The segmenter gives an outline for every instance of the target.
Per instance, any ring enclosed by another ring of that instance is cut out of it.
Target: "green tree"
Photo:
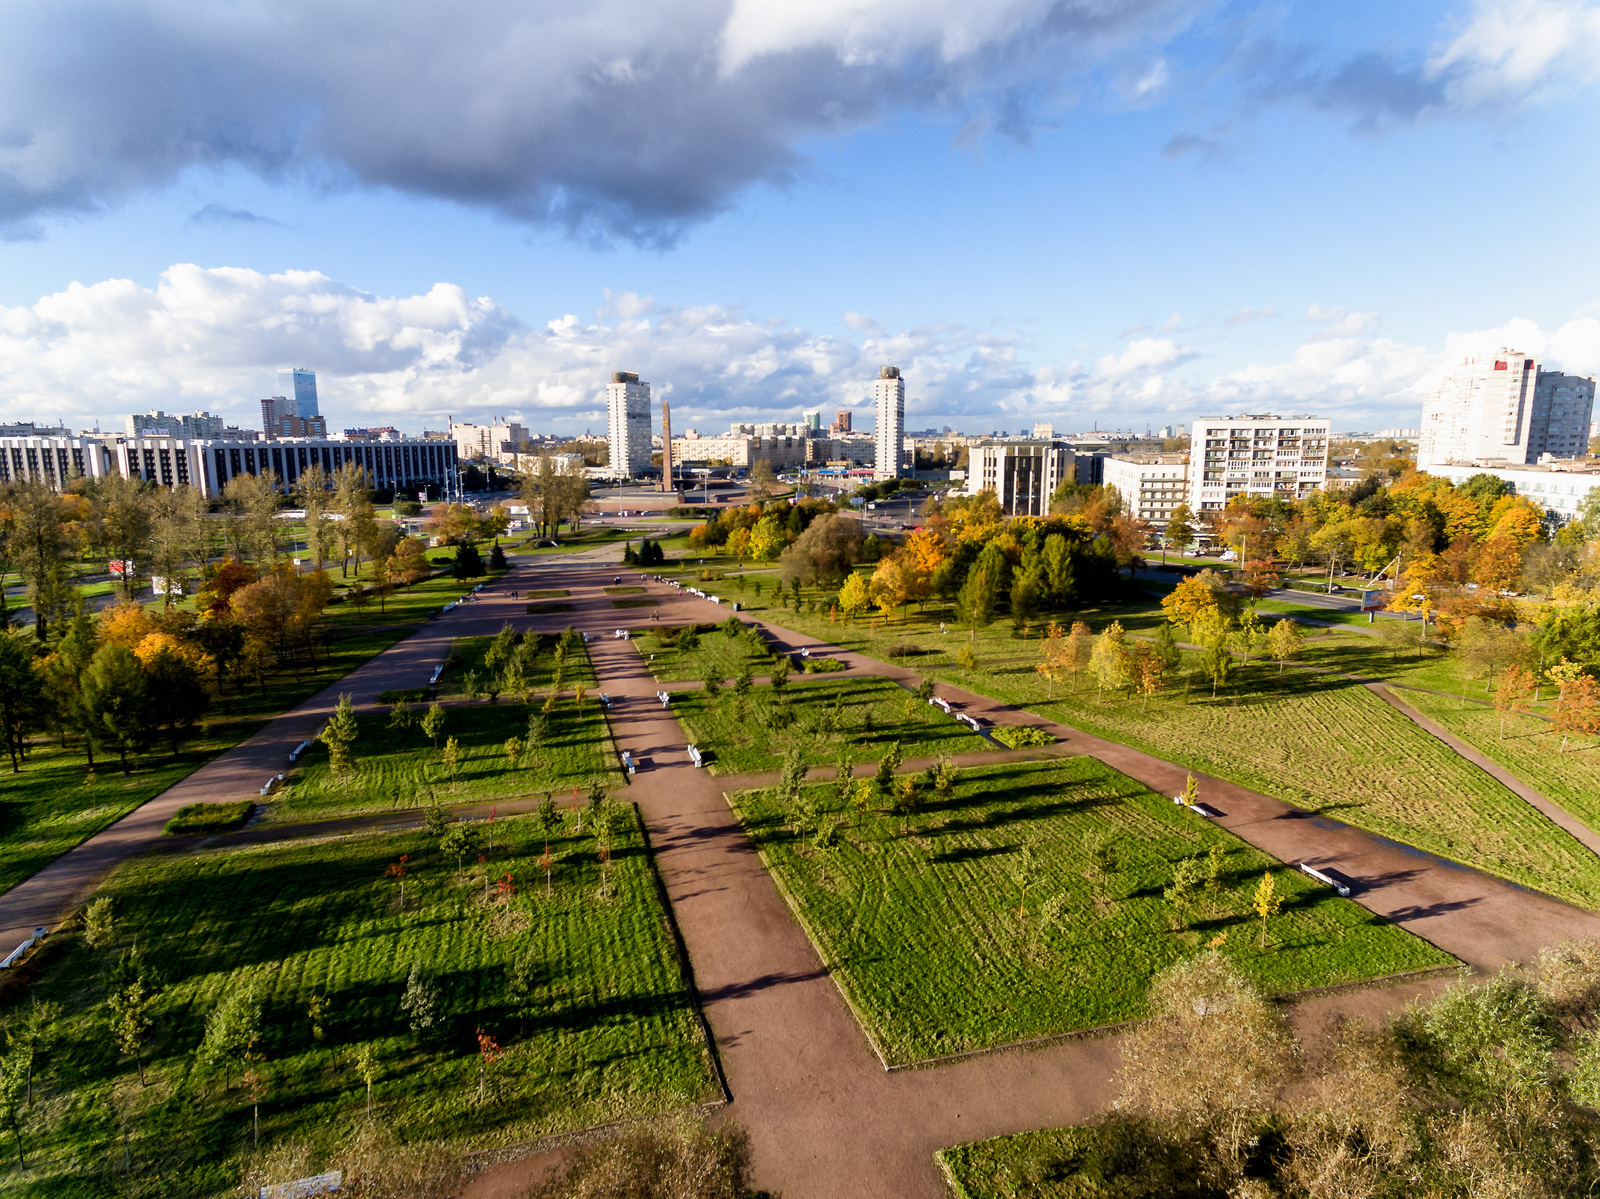
[[[439,703],[435,702],[430,705],[421,722],[422,730],[437,750],[439,743],[439,737],[444,728],[446,719],[445,711]],[[531,726],[530,721],[530,741],[532,741]]]
[[[141,1086],[145,1084],[142,1058],[153,1024],[149,1013],[156,997],[152,988],[144,977],[136,976],[112,990],[107,1000],[111,1015],[111,1031],[122,1054],[135,1057]]]
[[[351,748],[358,735],[359,729],[349,694],[341,694],[335,712],[319,734],[319,738],[328,749],[330,767],[335,775],[341,777],[347,776],[355,769],[355,759]]]
[[[93,718],[98,739],[118,755],[123,775],[131,774],[129,754],[143,749],[148,742],[150,727],[144,677],[132,652],[119,644],[101,645],[83,674],[81,685],[86,712]]]
[[[1280,676],[1287,663],[1297,660],[1302,652],[1303,642],[1303,635],[1297,622],[1288,618],[1282,618],[1275,623],[1267,635],[1267,650],[1269,655],[1280,664]]]
[[[232,983],[219,1002],[207,1016],[204,1035],[199,1051],[201,1061],[213,1068],[222,1067],[226,1089],[230,1089],[233,1070],[245,1064],[261,1036],[263,1011],[261,1001],[257,994],[254,980]]]
[[[70,611],[75,593],[67,568],[68,552],[72,541],[65,502],[45,480],[33,478],[13,483],[6,493],[4,506],[10,514],[7,548],[26,589],[26,598],[35,615],[34,633],[40,644],[50,641],[54,620]]]
[[[894,777],[903,760],[903,750],[899,742],[893,742],[878,763],[874,777],[874,783],[879,795],[891,799]]]
[[[1120,691],[1130,683],[1130,674],[1126,641],[1123,627],[1119,621],[1112,621],[1095,641],[1090,656],[1090,665],[1095,674],[1099,691]]]
[[[101,896],[92,901],[85,910],[84,937],[87,944],[92,948],[99,948],[110,945],[114,937],[115,925],[114,902],[110,897]]]
[[[465,823],[454,823],[440,840],[440,850],[447,855],[456,857],[458,866],[458,879],[460,878],[465,857],[474,851],[478,845],[478,835],[476,829]]]
[[[15,773],[20,773],[22,760],[27,751],[27,735],[37,724],[43,701],[43,681],[35,669],[33,652],[18,634],[0,631],[0,734]]]
[[[958,595],[958,604],[962,617],[975,637],[976,628],[988,626],[993,621],[995,608],[999,601],[1004,583],[1005,555],[996,542],[990,542],[979,555]]]
[[[419,966],[414,964],[409,974],[407,984],[401,1000],[401,1008],[413,1033],[419,1035],[426,1035],[442,1021],[442,994],[437,984],[423,974]]]
[[[1213,699],[1219,688],[1227,683],[1231,675],[1233,664],[1233,631],[1229,618],[1217,607],[1210,607],[1201,612],[1194,620],[1191,634],[1202,649],[1202,668],[1213,683]]]
[[[453,788],[457,780],[458,773],[462,758],[461,748],[457,738],[452,736],[447,739],[443,749],[440,753],[440,761],[448,772]]]

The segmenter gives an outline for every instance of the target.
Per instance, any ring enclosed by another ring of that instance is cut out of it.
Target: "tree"
[[[1206,572],[1201,575],[1186,577],[1160,602],[1170,622],[1183,625],[1192,629],[1195,623],[1205,611],[1217,607],[1219,602],[1217,593],[1204,576]]]
[[[34,657],[30,648],[19,635],[0,630],[0,734],[11,761],[14,773],[20,773],[22,758],[27,750],[27,734],[37,723],[43,699],[43,682],[34,665]]]
[[[823,513],[806,526],[794,543],[783,550],[780,559],[780,577],[786,581],[798,579],[803,583],[831,587],[843,580],[853,565],[861,560],[863,549],[863,536],[859,522],[853,517],[839,513]],[[742,547],[735,547],[736,533],[729,539],[729,552],[740,558],[739,548],[748,553],[748,535]]]
[[[105,644],[99,648],[83,674],[81,684],[84,705],[95,726],[97,739],[118,754],[123,775],[132,773],[128,755],[146,747],[150,726],[144,678],[133,653],[121,645]]]
[[[1553,712],[1553,722],[1556,730],[1563,735],[1559,752],[1564,752],[1568,738],[1573,735],[1588,736],[1600,733],[1600,684],[1590,675],[1580,673],[1562,686]]]
[[[1073,690],[1075,691],[1076,675],[1088,665],[1091,659],[1093,643],[1093,634],[1088,624],[1082,621],[1075,621],[1066,639],[1065,665],[1073,678]]]
[[[366,1086],[366,1115],[370,1119],[372,1113],[373,1085],[381,1073],[380,1062],[371,1042],[364,1042],[356,1051],[355,1062],[356,1070]]]
[[[907,601],[907,583],[895,558],[886,558],[881,561],[873,573],[868,588],[870,597],[884,615],[886,622],[892,618],[895,609]]]
[[[766,459],[759,459],[750,467],[749,480],[749,495],[752,500],[763,503],[774,494],[776,480],[771,462]]]
[[[148,548],[149,573],[164,580],[164,606],[170,611],[186,591],[191,564],[202,567],[207,560],[206,501],[197,490],[186,485],[157,489],[150,498],[151,514]]]
[[[893,742],[878,763],[874,776],[874,784],[879,795],[887,798],[891,796],[894,776],[903,760],[903,749],[899,742]]]
[[[156,996],[143,976],[136,976],[123,983],[110,993],[107,1000],[111,1015],[111,1028],[119,1049],[124,1054],[135,1057],[141,1086],[146,1085],[141,1058],[154,1022],[148,1014]]]
[[[767,516],[758,521],[750,533],[749,554],[755,561],[770,561],[777,558],[786,543],[785,531],[776,516]]]
[[[236,545],[244,557],[269,567],[275,563],[280,550],[282,527],[277,518],[280,500],[275,473],[269,470],[259,475],[247,474],[235,475],[226,482],[223,493],[232,517],[232,530]]]
[[[452,787],[455,785],[461,760],[461,749],[457,737],[452,736],[447,739],[441,754],[441,761],[450,776]]]
[[[1164,532],[1167,544],[1182,549],[1192,542],[1194,536],[1193,513],[1187,504],[1181,502],[1170,513]]]
[[[1090,657],[1090,664],[1095,674],[1099,691],[1119,691],[1129,683],[1129,673],[1125,635],[1121,622],[1114,621],[1106,628],[1095,642]]]
[[[492,545],[490,555],[487,565],[489,571],[505,571],[508,567],[508,562],[504,552],[497,539]]]
[[[73,539],[66,503],[47,482],[37,478],[12,483],[7,495],[10,518],[7,545],[16,569],[26,587],[27,600],[35,615],[35,638],[42,643],[49,641],[53,622],[70,608],[74,591],[66,566],[67,553]]]
[[[475,850],[479,843],[476,829],[465,823],[453,823],[440,840],[440,850],[447,855],[457,857],[459,880],[464,858]]]
[[[11,1049],[0,1062],[0,1114],[13,1131],[19,1167],[26,1170],[23,1138],[21,1110],[23,1100],[25,1075],[31,1068],[31,1055],[21,1046]]]
[[[231,1076],[234,1068],[245,1064],[260,1038],[262,1030],[262,1005],[253,979],[247,982],[234,982],[208,1016],[199,1053],[202,1061],[214,1068],[220,1065],[224,1073],[226,1090],[231,1088]]]
[[[148,705],[147,719],[151,728],[165,728],[173,755],[177,757],[181,737],[190,730],[209,705],[210,695],[202,669],[212,661],[187,642],[180,642],[165,633],[156,633],[146,638],[134,653],[142,668]]]
[[[847,623],[853,621],[854,617],[869,606],[870,598],[867,583],[860,574],[852,573],[846,580],[839,593],[838,605],[846,617]]]
[[[1227,617],[1220,608],[1214,606],[1202,611],[1197,617],[1191,631],[1195,641],[1202,647],[1202,668],[1213,681],[1213,699],[1219,687],[1227,682],[1231,674],[1233,663],[1233,631]]]
[[[92,901],[85,910],[84,937],[87,944],[92,948],[99,948],[110,944],[114,936],[115,926],[114,902],[111,898],[103,896]]]
[[[1178,918],[1178,927],[1180,931],[1188,927],[1191,907],[1203,880],[1201,863],[1191,858],[1185,858],[1175,864],[1170,884],[1163,890],[1163,898],[1173,907]]]
[[[989,626],[1004,583],[1005,555],[996,542],[990,542],[979,555],[958,595],[958,605],[963,619],[975,637],[976,628]]]
[[[456,555],[452,568],[452,574],[454,578],[463,580],[481,577],[485,574],[484,564],[475,544],[468,542],[457,547]]]
[[[1536,686],[1536,679],[1531,671],[1520,667],[1513,666],[1503,670],[1495,696],[1495,706],[1500,718],[1500,735],[1503,740],[1505,736],[1505,726],[1508,715],[1521,715],[1529,709]]]
[[[396,544],[389,565],[390,576],[408,587],[431,576],[432,570],[426,558],[426,549],[419,539],[412,537],[403,537]]]
[[[354,770],[355,761],[351,748],[359,732],[359,727],[352,708],[350,695],[341,693],[335,712],[319,734],[319,738],[328,749],[330,767],[336,776],[346,777]]]
[[[1287,662],[1297,661],[1303,649],[1303,634],[1297,622],[1289,618],[1280,618],[1268,632],[1266,645],[1268,653],[1273,660],[1279,662],[1281,675]]]
[[[1142,698],[1141,711],[1146,707],[1150,697],[1160,693],[1164,686],[1164,668],[1160,658],[1143,646],[1138,646],[1139,652],[1135,655],[1134,682],[1135,688]]]
[[[1260,946],[1263,950],[1266,945],[1267,925],[1270,918],[1276,915],[1280,909],[1283,901],[1283,896],[1277,891],[1274,877],[1269,871],[1262,875],[1261,880],[1252,898],[1252,907],[1261,920],[1261,939]]]
[[[1007,860],[1008,871],[1018,888],[1019,896],[1018,920],[1026,920],[1026,899],[1028,891],[1036,880],[1038,870],[1037,851],[1032,841],[1024,840],[1018,847],[1016,854]]]
[[[442,997],[439,986],[421,972],[420,966],[414,964],[409,973],[406,987],[401,999],[401,1009],[405,1013],[411,1032],[419,1035],[426,1034],[440,1022],[442,1015],[440,1010]]]
[[[446,717],[445,711],[439,703],[433,702],[421,720],[421,727],[423,732],[432,742],[436,750],[439,743],[439,737],[444,728]],[[532,726],[530,721],[530,742],[535,744],[540,743],[532,736]]]

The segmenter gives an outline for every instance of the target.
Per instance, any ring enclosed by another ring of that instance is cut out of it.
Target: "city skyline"
[[[518,16],[548,34],[546,84],[524,84],[512,53],[460,78],[445,70],[422,106],[396,99],[415,90],[412,60],[454,48],[458,62],[507,37],[512,16],[486,3],[446,30],[396,10],[391,29],[362,29],[284,5],[282,29],[333,45],[387,39],[367,74],[218,19],[189,36],[137,5],[121,18],[147,38],[116,40],[42,9],[8,38],[0,147],[0,416],[54,413],[80,426],[151,408],[205,408],[243,424],[282,361],[314,363],[328,407],[352,423],[416,424],[499,415],[565,434],[604,426],[606,371],[639,369],[687,426],[813,409],[868,411],[877,366],[897,362],[907,376],[907,425],[980,429],[1179,421],[1200,412],[1267,408],[1318,411],[1343,428],[1411,427],[1446,363],[1511,344],[1570,374],[1600,370],[1600,293],[1586,272],[1537,265],[1591,261],[1597,237],[1585,208],[1598,168],[1580,153],[1593,128],[1600,16],[1588,0],[1436,0],[1398,10],[1368,2],[1326,10],[1183,0],[1124,5],[1089,32],[1084,15],[1020,4],[969,11],[958,6],[694,6],[671,21],[620,0],[582,46],[553,31],[554,10]],[[137,81],[153,62],[184,78],[213,60],[274,84],[253,97],[197,81],[192,112],[154,106]],[[584,109],[568,86],[604,62],[610,109]],[[141,133],[180,122],[193,138],[161,159]],[[1516,248],[1517,270],[1486,271],[1493,244]],[[407,161],[400,145],[456,146],[431,162]],[[57,47],[71,46],[98,81],[86,90]],[[663,148],[641,167],[629,148],[640,136]],[[476,109],[508,112],[504,128],[479,125]],[[702,78],[685,64],[713,59],[721,71]],[[124,44],[144,44],[150,60],[131,64]],[[397,114],[379,129],[369,105]],[[1441,186],[1470,171],[1472,188]]]

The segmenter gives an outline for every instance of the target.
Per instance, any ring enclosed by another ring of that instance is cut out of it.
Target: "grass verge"
[[[823,827],[839,820],[833,843],[791,833],[775,790],[739,792],[730,800],[888,1062],[905,1063],[1118,1022],[1142,1015],[1147,982],[1162,968],[1215,941],[1263,989],[1281,993],[1450,964],[1454,959],[1091,758],[1071,758],[963,769],[948,799],[929,795],[915,817],[847,808],[830,785],[809,789]],[[1266,946],[1249,900],[1265,871],[1286,901],[1266,929]],[[1215,876],[1180,904],[1170,891],[1177,863],[1193,859],[1208,877],[1215,856]]]
[[[658,897],[656,881],[630,805],[613,839],[607,894],[601,898],[595,842],[566,819],[550,838],[552,892],[538,863],[546,836],[528,820],[499,820],[486,862],[460,871],[419,833],[360,837],[135,862],[118,871],[102,890],[116,905],[119,944],[91,951],[77,935],[64,936],[30,992],[63,1005],[55,1046],[35,1071],[33,1106],[18,1112],[30,1170],[8,1179],[8,1193],[32,1197],[106,1194],[106,1162],[115,1157],[118,1195],[232,1194],[250,1154],[253,1096],[258,1095],[263,1153],[298,1144],[311,1168],[320,1167],[364,1120],[366,1093],[357,1055],[373,1054],[373,1119],[406,1143],[438,1143],[453,1151],[484,1148],[710,1099],[715,1094],[709,1060]],[[253,1089],[199,1058],[206,1020],[226,995],[251,988],[262,1006]],[[133,1060],[106,1034],[108,985],[132,966],[124,957],[137,936],[139,961],[155,989],[142,1086]],[[435,992],[434,1020],[417,1030],[400,1002],[413,967]],[[496,1040],[503,1054],[480,1074],[479,1030]],[[407,865],[404,908],[389,865]]]
[[[163,826],[163,833],[174,835],[223,832],[238,828],[248,822],[256,807],[255,801],[245,801],[214,803],[196,803],[183,806]]]

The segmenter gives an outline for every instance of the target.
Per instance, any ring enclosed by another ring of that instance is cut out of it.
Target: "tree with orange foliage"
[[[1473,581],[1481,587],[1497,592],[1511,589],[1520,577],[1522,566],[1522,553],[1515,540],[1510,534],[1496,530],[1479,548],[1472,566]]]
[[[156,631],[156,624],[146,609],[138,602],[126,602],[101,611],[101,640],[133,650],[147,637]]]
[[[257,581],[259,574],[253,567],[236,558],[230,558],[217,567],[204,584],[197,605],[211,618],[221,618],[230,615],[233,595],[244,587]]]
[[[1563,685],[1553,712],[1553,724],[1563,737],[1559,751],[1564,753],[1568,738],[1573,735],[1590,736],[1600,732],[1600,684],[1590,675],[1578,674]]]
[[[1508,716],[1525,714],[1530,706],[1535,686],[1535,677],[1532,671],[1513,665],[1502,671],[1495,695],[1495,707],[1500,717],[1500,730],[1501,740],[1505,738],[1505,724]]]

